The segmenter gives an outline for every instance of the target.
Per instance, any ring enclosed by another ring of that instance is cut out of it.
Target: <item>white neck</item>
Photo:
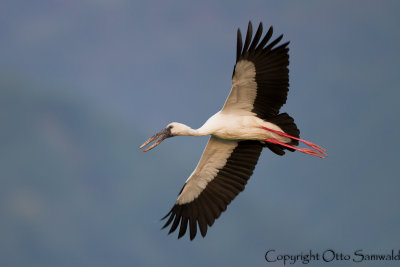
[[[175,123],[172,123],[168,126],[172,126],[171,128],[171,132],[173,135],[180,136],[201,136],[208,135],[209,133],[207,130],[206,132],[204,128],[204,124],[201,128],[197,129],[193,129],[186,125],[181,123],[173,122]]]
[[[210,134],[203,130],[202,127],[198,129],[193,129],[189,127],[188,128],[188,129],[184,131],[185,132],[181,135],[194,136],[204,136]]]

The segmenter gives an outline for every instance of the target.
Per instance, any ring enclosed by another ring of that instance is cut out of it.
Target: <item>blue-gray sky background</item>
[[[275,266],[264,261],[266,249],[273,248],[282,253],[296,253],[332,249],[349,254],[358,249],[368,252],[385,252],[399,248],[400,229],[399,194],[399,100],[400,25],[398,1],[165,1],[60,1],[5,1],[0,4],[0,266],[189,266]],[[329,157],[322,160],[299,153],[279,157],[265,149],[254,174],[247,186],[209,230],[207,236],[190,242],[186,236],[181,240],[160,230],[162,224],[159,220],[171,208],[182,185],[196,165],[208,138],[179,137],[167,140],[156,149],[144,154],[137,148],[142,142],[171,121],[179,121],[196,128],[221,107],[230,89],[235,55],[237,28],[246,29],[249,19],[255,24],[274,25],[275,36],[284,33],[284,40],[290,40],[290,89],[287,103],[282,109],[294,117],[303,137],[327,148]],[[337,266],[351,263],[338,261]]]

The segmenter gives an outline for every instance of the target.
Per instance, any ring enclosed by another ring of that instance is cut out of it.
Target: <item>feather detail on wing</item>
[[[289,42],[276,46],[282,39],[282,35],[273,41],[269,43],[273,30],[271,26],[261,42],[263,28],[261,22],[252,40],[252,25],[250,21],[249,23],[244,45],[242,49],[242,37],[239,29],[238,31],[237,44],[237,57],[232,78],[232,89],[221,112],[234,110],[254,113],[260,118],[264,120],[275,116],[278,114],[281,107],[286,101],[289,83],[288,71],[289,59],[288,53],[289,49],[287,46]]]
[[[163,219],[169,218],[163,227],[164,228],[172,223],[169,233],[173,232],[180,226],[178,238],[181,238],[186,232],[189,224],[190,238],[192,241],[196,235],[198,226],[201,234],[204,238],[207,232],[207,227],[212,226],[214,222],[227,207],[227,206],[240,192],[244,190],[245,185],[252,174],[262,149],[262,144],[257,141],[241,141],[239,142],[219,139],[214,137],[211,137],[196,168],[186,182],[181,191],[175,204],[169,212]]]

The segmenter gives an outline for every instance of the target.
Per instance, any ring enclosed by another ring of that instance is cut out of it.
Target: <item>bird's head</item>
[[[146,149],[143,150],[143,152],[146,152],[152,149],[158,145],[164,140],[167,138],[175,136],[184,135],[188,135],[190,132],[191,128],[181,123],[173,122],[169,124],[165,128],[157,133],[149,139],[142,145],[141,144],[140,149],[144,148],[146,146],[151,143],[151,142],[156,141],[156,142]]]

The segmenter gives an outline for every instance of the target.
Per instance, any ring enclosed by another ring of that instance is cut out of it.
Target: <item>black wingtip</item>
[[[189,226],[190,240],[193,240],[195,237],[197,233],[197,226],[196,219],[192,218],[194,217],[189,217]]]
[[[249,46],[252,38],[252,25],[251,21],[249,21],[246,37],[243,49],[243,52],[245,52]]]
[[[169,218],[166,223],[165,223],[161,229],[161,230],[167,227],[171,223],[175,216],[174,214],[171,214]],[[171,212],[171,211],[163,218],[164,220]]]
[[[266,34],[262,40],[259,44],[256,49],[256,53],[257,52],[263,49],[264,47],[270,39],[272,36],[273,32],[273,28],[271,25],[270,27]]]
[[[242,52],[242,37],[240,29],[238,29],[237,34],[237,50],[236,61],[238,61]]]
[[[281,35],[269,44],[265,49],[266,52],[267,50],[267,52],[271,50],[272,50],[273,47],[282,40],[283,36],[283,34],[281,34]]]
[[[250,46],[249,51],[254,51],[262,35],[263,27],[261,22],[260,22],[259,26],[255,34],[252,42]]]
[[[160,219],[160,221],[162,221],[168,217],[172,212],[172,208],[165,216]]]
[[[188,218],[186,218],[182,217],[181,223],[178,236],[178,239],[185,235],[185,234],[187,230],[188,222]]]
[[[169,229],[168,235],[169,235],[174,232],[176,228],[172,228],[172,226],[170,230]]]
[[[240,58],[251,52],[259,53],[260,51],[267,52],[272,50],[276,44],[282,41],[283,35],[281,35],[269,44],[267,45],[271,38],[273,34],[273,26],[270,26],[267,32],[260,42],[259,42],[263,34],[262,35],[263,29],[263,25],[261,21],[253,38],[253,26],[251,20],[249,20],[247,30],[245,37],[244,45],[242,41],[242,37],[240,29],[238,29],[237,34],[237,42],[236,61],[239,61]],[[289,43],[284,45],[290,44]]]

